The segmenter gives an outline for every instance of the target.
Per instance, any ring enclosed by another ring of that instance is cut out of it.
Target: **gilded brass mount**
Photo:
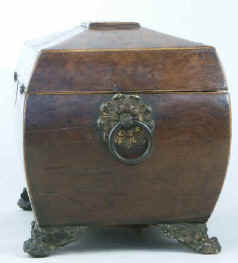
[[[116,158],[127,164],[136,164],[147,158],[151,152],[152,144],[152,135],[155,125],[154,121],[152,118],[152,110],[150,106],[145,104],[140,96],[136,95],[117,94],[112,97],[112,99],[102,104],[100,108],[100,115],[97,123],[102,132],[103,140],[108,143],[109,149]],[[136,152],[136,149],[144,148],[144,150],[140,153],[138,157],[130,159],[130,158],[122,156],[117,149],[118,146],[125,152]]]

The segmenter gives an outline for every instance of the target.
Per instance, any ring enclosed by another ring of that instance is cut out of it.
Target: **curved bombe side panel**
[[[140,94],[146,104],[151,105],[155,122],[155,129],[153,141],[153,151],[150,157],[144,162],[134,166],[128,166],[113,158],[105,145],[102,141],[97,126],[100,105],[111,98],[112,94],[66,95],[29,95],[26,103],[24,144],[27,179],[35,215],[40,226],[73,225],[89,225],[93,224],[110,225],[137,224],[148,224],[184,222],[205,222],[212,212],[222,187],[225,176],[230,146],[230,107],[229,96],[226,92],[208,93],[195,93]]]

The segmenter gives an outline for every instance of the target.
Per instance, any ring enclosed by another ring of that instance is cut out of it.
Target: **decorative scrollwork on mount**
[[[152,116],[152,111],[151,107],[143,102],[140,96],[136,95],[115,94],[109,101],[102,104],[100,108],[100,116],[97,122],[99,128],[101,129],[104,141],[107,143],[110,151],[114,157],[127,164],[137,164],[148,158],[152,149],[152,135],[155,125]]]
[[[152,110],[150,106],[145,104],[140,96],[136,95],[117,94],[112,97],[111,100],[102,104],[100,108],[100,116],[97,122],[98,126],[103,132],[103,139],[107,143],[109,134],[111,130],[116,124],[120,122],[125,129],[120,131],[116,139],[118,143],[125,143],[129,147],[137,142],[143,138],[139,135],[144,132],[139,126],[133,126],[134,121],[139,121],[145,123],[153,132],[155,124],[152,118]]]

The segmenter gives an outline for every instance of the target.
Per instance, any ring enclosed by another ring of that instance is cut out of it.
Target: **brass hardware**
[[[99,128],[101,129],[104,141],[108,144],[109,149],[112,155],[124,163],[129,164],[136,164],[146,159],[150,155],[152,148],[152,135],[155,125],[152,116],[152,110],[150,106],[144,104],[140,96],[136,95],[116,94],[109,101],[102,104],[100,108],[100,116],[97,123]]]
[[[48,256],[53,253],[59,248],[71,243],[79,239],[80,237],[80,233],[86,230],[89,227],[80,225],[70,226],[56,226],[40,227],[37,222],[33,221],[31,227],[31,238],[24,242],[24,251],[33,257],[44,257]],[[221,250],[221,246],[217,238],[214,237],[210,238],[207,233],[208,229],[206,224],[196,223],[181,223],[177,224],[160,224],[156,225],[160,231],[162,235],[170,239],[174,239],[178,241],[181,245],[201,254],[218,254]],[[145,224],[145,225],[131,225],[125,226],[136,231],[140,231],[145,228],[150,226]]]
[[[194,224],[188,223],[181,223],[179,224],[159,224],[157,225],[164,236],[170,239],[174,239],[178,241],[179,243],[185,247],[187,247],[198,253],[203,254],[218,254],[221,250],[221,246],[217,238],[215,237],[209,238],[208,233],[207,235],[208,230],[206,224],[192,223]]]
[[[123,124],[119,122],[119,123],[114,126],[109,134],[108,139],[108,143],[110,152],[118,159],[123,162],[127,164],[137,164],[141,162],[147,158],[150,154],[152,149],[152,132],[149,126],[148,126],[142,122],[138,121],[134,121],[135,126],[138,127],[142,128],[144,131],[145,142],[143,142],[147,144],[145,151],[138,157],[136,158],[127,158],[122,155],[118,152],[116,144],[119,142],[116,139],[117,133],[123,126]],[[126,146],[128,147],[132,147],[130,144]],[[136,143],[136,139],[134,139],[134,143]]]

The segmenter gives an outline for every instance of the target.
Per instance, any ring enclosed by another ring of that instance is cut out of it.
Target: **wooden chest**
[[[98,225],[103,226],[132,225],[142,226],[149,225],[167,226],[167,233],[170,226],[202,226],[206,223],[214,208],[224,181],[229,156],[230,140],[230,103],[225,78],[216,52],[213,47],[173,37],[140,27],[138,23],[92,23],[41,42],[32,42],[29,46],[34,56],[26,79],[21,66],[16,77],[21,86],[20,91],[25,94],[24,121],[24,147],[25,169],[29,194],[36,221],[33,225],[33,230],[82,226]]]

